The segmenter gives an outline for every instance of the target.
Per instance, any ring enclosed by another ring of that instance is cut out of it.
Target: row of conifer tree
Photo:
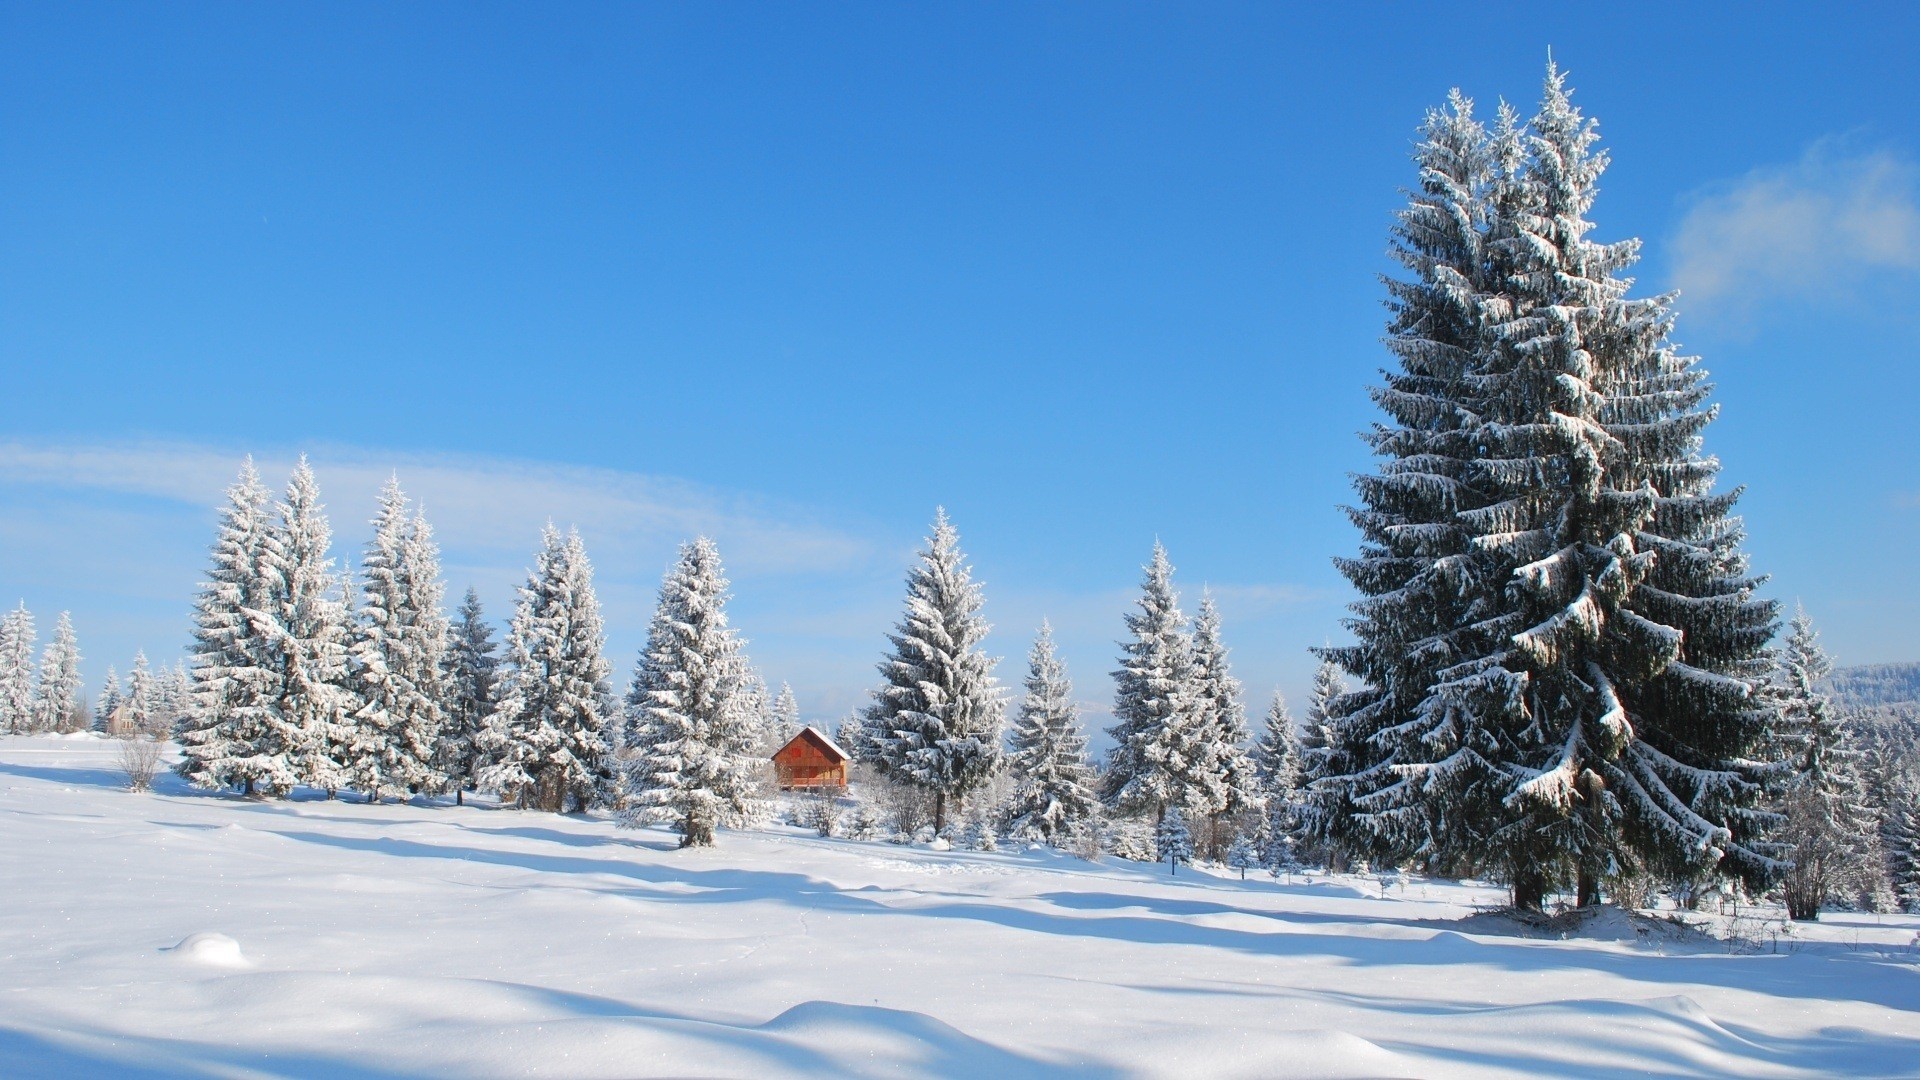
[[[122,682],[116,667],[109,666],[100,697],[89,708],[80,669],[82,656],[70,612],[61,611],[51,639],[35,665],[37,634],[34,616],[22,602],[0,618],[0,733],[33,734],[118,729],[145,732],[166,732],[185,708],[189,677],[183,661],[153,669],[143,650],[136,653],[127,679]]]
[[[611,807],[626,824],[668,820],[686,844],[712,844],[717,829],[759,821],[768,807],[767,754],[800,728],[790,689],[771,702],[725,612],[729,586],[711,540],[686,543],[666,579],[623,700],[614,702],[592,572],[579,537],[547,528],[500,653],[471,590],[451,623],[440,612],[442,586],[430,528],[389,483],[360,572],[357,606],[331,574],[326,524],[305,462],[273,508],[249,462],[229,494],[210,574],[198,605],[193,695],[179,726],[182,775],[204,785],[283,795],[298,785],[366,794],[495,791],[520,805],[555,810]],[[1092,845],[1178,862],[1197,853],[1238,866],[1413,865],[1442,872],[1501,872],[1491,848],[1474,863],[1444,867],[1350,843],[1323,826],[1346,793],[1350,694],[1333,657],[1321,664],[1302,726],[1276,693],[1258,738],[1249,736],[1242,686],[1232,673],[1217,607],[1205,596],[1191,623],[1181,610],[1166,549],[1155,544],[1115,675],[1113,745],[1102,764],[1091,760],[1069,677],[1044,624],[1031,648],[1022,699],[1011,709],[986,648],[981,591],[943,512],[907,577],[905,610],[889,641],[871,703],[839,726],[837,739],[880,780],[926,798],[934,834],[948,834],[948,802],[962,803],[1000,835],[1082,849]],[[1753,754],[1761,779],[1752,809],[1766,818],[1791,908],[1810,915],[1834,894],[1862,904],[1917,900],[1915,813],[1876,812],[1850,732],[1819,689],[1828,664],[1804,615],[1752,688],[1769,736]],[[1127,820],[1151,823],[1149,839],[1127,839]]]

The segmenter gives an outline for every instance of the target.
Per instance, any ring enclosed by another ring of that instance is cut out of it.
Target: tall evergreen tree
[[[450,642],[443,659],[443,684],[445,695],[445,721],[441,728],[437,759],[439,771],[459,802],[463,802],[465,792],[473,787],[475,776],[483,762],[476,742],[497,704],[498,647],[476,591],[469,586],[450,631]]]
[[[875,767],[886,777],[920,788],[933,796],[936,833],[945,829],[947,800],[962,797],[991,781],[1001,763],[1003,696],[992,674],[996,662],[980,649],[989,627],[979,614],[983,599],[960,550],[957,532],[941,509],[937,513],[933,533],[908,576],[906,610],[890,639],[891,649],[878,668],[885,681],[864,713],[866,739]]]
[[[1669,298],[1629,299],[1623,271],[1637,256],[1637,243],[1595,244],[1586,217],[1607,158],[1594,150],[1595,128],[1572,105],[1559,72],[1550,67],[1545,100],[1527,135],[1516,182],[1498,166],[1514,140],[1496,137],[1481,259],[1499,293],[1470,299],[1478,319],[1463,387],[1438,396],[1467,429],[1468,465],[1425,487],[1458,491],[1449,520],[1392,522],[1369,516],[1383,508],[1363,482],[1363,527],[1396,537],[1447,536],[1448,546],[1405,554],[1406,578],[1383,572],[1391,554],[1376,546],[1343,568],[1367,598],[1356,606],[1358,647],[1330,653],[1368,686],[1343,700],[1355,756],[1344,774],[1353,825],[1393,855],[1448,867],[1480,859],[1511,883],[1515,904],[1537,909],[1550,888],[1573,880],[1579,903],[1596,903],[1604,876],[1635,864],[1673,878],[1712,872],[1759,884],[1782,868],[1762,834],[1770,818],[1756,808],[1761,770],[1750,760],[1768,736],[1769,711],[1755,698],[1775,609],[1754,596],[1730,495],[1711,491],[1718,464],[1699,449],[1709,419],[1703,372],[1669,345]],[[1457,572],[1458,587],[1420,592],[1410,583]],[[1447,598],[1457,615],[1433,620],[1430,593]],[[1452,278],[1414,266],[1418,282],[1441,288]],[[1432,665],[1395,664],[1393,653]]]
[[[1285,866],[1297,861],[1301,763],[1301,745],[1294,721],[1281,694],[1276,691],[1267,713],[1264,727],[1248,756],[1262,801],[1263,815],[1261,826],[1262,845],[1258,853],[1262,865]]]
[[[447,648],[448,622],[441,608],[445,588],[440,579],[438,551],[425,517],[410,512],[396,476],[383,489],[371,539],[361,567],[362,598],[351,650],[356,703],[345,759],[348,782],[376,802],[383,787],[419,793],[438,791],[445,783],[436,752],[445,720],[442,663]]]
[[[128,679],[124,705],[126,722],[134,733],[150,734],[155,732],[154,704],[156,696],[155,685],[149,662],[143,650],[138,650]]]
[[[773,697],[764,677],[758,671],[748,670],[746,677],[746,696],[750,719],[751,741],[756,750],[771,741],[775,725],[772,711]]]
[[[1248,757],[1262,792],[1269,798],[1277,794],[1289,801],[1301,782],[1301,740],[1283,695],[1276,691],[1266,715],[1265,724]]]
[[[1206,857],[1222,859],[1230,840],[1222,834],[1224,819],[1263,804],[1255,770],[1245,751],[1248,738],[1242,683],[1232,675],[1218,611],[1210,595],[1204,592],[1193,626],[1191,676],[1195,703],[1199,712],[1196,745],[1201,757],[1195,772],[1198,790],[1190,791],[1187,802],[1189,812],[1206,814]]]
[[[79,669],[80,655],[70,613],[63,611],[58,618],[52,640],[43,654],[34,709],[36,718],[35,725],[40,730],[65,730],[78,725],[75,718],[80,715],[80,697],[83,683]]]
[[[728,585],[715,544],[703,536],[683,546],[677,562],[664,579],[657,604],[661,614],[647,643],[645,697],[637,703],[649,734],[642,756],[632,761],[628,821],[668,820],[680,834],[682,846],[711,846],[717,827],[744,823],[756,813],[759,796],[761,708],[752,671],[737,632],[729,626],[725,611]]]
[[[1791,866],[1782,882],[1789,915],[1796,920],[1815,920],[1830,894],[1838,892],[1855,901],[1872,897],[1883,871],[1877,821],[1865,802],[1861,757],[1842,718],[1836,714],[1820,684],[1833,670],[1808,616],[1801,609],[1791,623],[1789,637],[1779,653],[1774,689],[1782,719],[1780,731],[1792,772],[1780,792],[1776,810],[1785,821],[1780,834]]]
[[[162,704],[157,723],[170,734],[178,733],[185,719],[190,705],[191,693],[190,677],[184,663],[177,661],[171,665],[162,669],[156,677],[156,692]]]
[[[1056,652],[1050,626],[1044,620],[1029,656],[1029,669],[1025,682],[1026,693],[1017,710],[1011,733],[1012,750],[1007,759],[1014,786],[1005,813],[1009,835],[1061,847],[1080,825],[1096,817],[1099,805],[1093,770],[1086,754],[1087,739],[1080,726],[1065,665]]]
[[[0,732],[28,732],[35,728],[34,654],[36,639],[33,617],[23,602],[0,619]]]
[[[1294,837],[1308,855],[1323,857],[1330,870],[1344,871],[1348,858],[1367,849],[1355,841],[1365,836],[1351,829],[1343,816],[1351,811],[1349,770],[1359,755],[1344,744],[1348,734],[1338,726],[1343,722],[1355,726],[1357,713],[1340,711],[1348,699],[1339,664],[1328,658],[1317,667],[1300,736],[1298,793],[1294,810]]]
[[[1878,839],[1883,852],[1885,870],[1896,902],[1903,911],[1920,913],[1920,788],[1902,778],[1890,786]]]
[[[303,455],[297,464],[260,554],[272,586],[267,611],[251,613],[266,632],[266,664],[274,671],[279,691],[268,707],[269,738],[256,747],[256,754],[280,753],[287,772],[267,788],[275,795],[287,794],[295,782],[334,793],[346,780],[343,760],[352,732],[351,715],[357,703],[348,681],[348,623],[330,552],[331,534],[312,469]]]
[[[110,665],[107,671],[101,694],[95,709],[93,726],[96,731],[106,732],[109,728],[123,700],[122,686],[116,668]]]
[[[183,755],[175,771],[198,787],[213,788],[236,786],[249,795],[261,790],[289,790],[297,780],[289,765],[290,742],[276,712],[283,679],[279,666],[269,663],[269,631],[275,587],[265,554],[273,529],[268,510],[269,495],[249,457],[226,495],[207,575],[195,604],[191,670],[193,690],[187,716],[177,732]],[[110,671],[108,689],[118,691]]]
[[[506,663],[498,703],[479,742],[490,763],[479,772],[478,783],[482,789],[496,790],[523,806],[563,813],[570,804],[581,811],[607,796],[610,788],[612,756],[608,730],[613,711],[600,610],[592,583],[592,569],[577,531],[564,537],[550,523],[542,533],[542,546],[526,584],[522,588],[508,635]]]
[[[771,728],[768,751],[776,750],[797,735],[804,726],[796,696],[788,683],[783,682],[779,692],[775,697],[770,712]]]
[[[1175,803],[1206,814],[1213,811],[1218,788],[1208,770],[1213,762],[1207,748],[1206,717],[1196,691],[1192,645],[1172,582],[1173,569],[1163,546],[1156,541],[1144,578],[1138,612],[1124,616],[1132,639],[1122,644],[1121,668],[1116,672],[1115,725],[1107,729],[1114,741],[1102,779],[1102,796],[1108,806],[1121,813],[1149,813],[1157,820]]]

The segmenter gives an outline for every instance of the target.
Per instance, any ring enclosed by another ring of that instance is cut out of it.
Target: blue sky
[[[810,717],[831,718],[858,702],[899,604],[901,572],[939,503],[949,508],[986,589],[1004,678],[1017,680],[1033,626],[1050,616],[1090,712],[1104,709],[1120,619],[1155,536],[1168,543],[1190,602],[1214,588],[1256,709],[1272,686],[1304,690],[1312,645],[1338,636],[1346,589],[1329,562],[1356,542],[1342,515],[1379,365],[1385,240],[1420,114],[1457,84],[1488,108],[1502,94],[1531,109],[1550,46],[1615,156],[1594,215],[1601,238],[1644,237],[1643,290],[1681,287],[1679,339],[1713,371],[1724,413],[1707,438],[1744,496],[1753,556],[1778,598],[1805,601],[1843,663],[1920,659],[1915,314],[1920,294],[1919,144],[1910,52],[1920,20],[1910,5],[1796,11],[1665,4],[1544,13],[1535,6],[1339,6],[1311,14],[1273,5],[168,5],[0,4],[0,597],[75,615],[91,681],[135,650],[177,655],[221,489],[249,451],[277,485],[297,452],[313,456],[344,556],[365,542],[377,484],[394,468],[438,525],[455,593],[471,582],[502,618],[545,519],[580,525],[600,572],[615,665],[625,675],[672,545],[698,530],[714,533],[736,579],[736,617],[770,678],[792,680]]]

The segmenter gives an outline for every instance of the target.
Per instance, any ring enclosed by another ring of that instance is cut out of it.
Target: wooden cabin
[[[804,728],[773,755],[778,787],[783,790],[846,789],[850,756],[829,737],[815,728],[810,726]]]

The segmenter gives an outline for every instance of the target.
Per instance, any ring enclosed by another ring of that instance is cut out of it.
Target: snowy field
[[[718,850],[678,852],[666,832],[619,832],[606,821],[492,809],[251,802],[190,792],[169,776],[154,795],[122,791],[111,744],[87,738],[0,738],[0,1075],[9,1076],[998,1076],[1920,1076],[1920,918],[1839,914],[1776,945],[1761,919],[1742,922],[1759,950],[1613,918],[1573,941],[1522,937],[1468,917],[1500,893],[1415,880],[1386,890],[1374,878],[1239,880],[1035,852],[963,853],[819,839],[795,829],[723,834]]]

